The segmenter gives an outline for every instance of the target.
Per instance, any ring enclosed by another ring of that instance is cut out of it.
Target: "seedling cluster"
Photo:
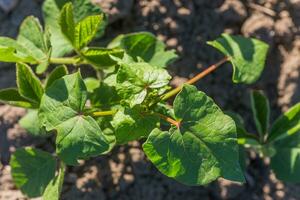
[[[64,177],[66,165],[77,165],[79,160],[83,160],[109,153],[117,145],[122,145],[134,140],[144,139],[143,149],[148,158],[163,174],[187,185],[204,185],[221,177],[233,181],[244,182],[244,169],[239,165],[242,157],[238,150],[243,147],[256,149],[261,155],[271,157],[271,165],[278,177],[288,181],[300,181],[299,147],[300,113],[300,104],[296,105],[281,117],[269,129],[269,109],[268,100],[261,92],[255,91],[251,93],[252,108],[259,135],[248,133],[243,127],[243,122],[237,114],[226,114],[203,92],[191,85],[213,71],[226,62],[231,62],[233,69],[233,83],[251,84],[259,78],[264,68],[268,45],[256,39],[225,34],[208,44],[217,49],[226,56],[222,60],[208,68],[178,88],[172,89],[169,85],[171,77],[165,68],[178,57],[173,50],[166,50],[165,45],[150,33],[143,32],[121,35],[112,40],[106,47],[89,46],[92,40],[101,36],[106,25],[106,15],[96,6],[85,0],[62,1],[46,0],[43,7],[45,27],[44,29],[37,18],[30,16],[25,19],[21,26],[17,40],[0,36],[0,61],[16,63],[17,87],[0,90],[0,102],[29,109],[27,114],[19,122],[30,134],[40,137],[55,137],[56,150],[53,154],[29,147],[19,149],[12,155],[10,163],[15,184],[26,196],[54,200],[59,199]],[[90,67],[95,70],[97,77],[83,77],[80,69]],[[166,101],[176,95],[171,107]]]

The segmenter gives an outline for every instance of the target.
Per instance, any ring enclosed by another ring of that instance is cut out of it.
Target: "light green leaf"
[[[155,91],[159,94],[162,94],[165,90],[171,78],[167,71],[161,68],[149,65],[148,63],[123,63],[119,63],[120,68],[117,74],[117,84],[116,88],[119,95],[124,99],[128,101],[131,107],[143,103],[148,93]]]
[[[41,196],[48,184],[55,175],[56,161],[54,157],[50,154],[46,152],[28,147],[29,148],[18,149],[12,156],[10,161],[10,165],[12,169],[12,174],[13,180],[17,187],[25,194],[30,198],[37,197]]]
[[[37,76],[36,76],[28,65],[21,63],[17,63],[16,68],[16,72],[17,80],[18,90],[21,96],[25,98],[38,104],[40,103],[40,100],[44,92],[44,90],[40,81]]]
[[[97,79],[92,77],[87,77],[89,78],[85,78],[84,81],[85,84],[87,88],[87,91],[90,93],[94,93],[92,92],[100,86],[100,80]]]
[[[46,91],[46,92],[42,98],[39,114],[41,120],[47,131],[53,130],[57,130],[56,147],[57,155],[67,164],[72,165],[76,165],[78,159],[84,159],[106,153],[112,148],[115,139],[104,134],[97,123],[92,117],[84,115],[84,110],[87,98],[87,90],[79,72],[78,73],[67,75],[62,78],[55,81]]]
[[[41,25],[38,19],[32,16],[28,16],[22,23],[20,27],[20,31],[17,40],[17,42],[23,46],[30,51],[32,56],[41,63],[47,61],[49,58],[49,52],[51,48],[47,42]]]
[[[156,38],[154,35],[148,32],[139,32],[137,33],[133,33],[124,35],[120,35],[111,42],[108,47],[110,48],[114,48],[118,47],[124,49],[129,56],[133,57],[137,62],[139,57],[144,61],[152,65],[165,68],[169,64],[173,62],[178,57],[174,51],[167,51],[164,43]]]
[[[112,56],[116,56],[114,57],[122,58],[124,53],[125,52],[121,49],[116,48],[114,49],[110,49],[93,47],[87,49],[82,52],[82,55],[85,59],[87,61],[91,64],[97,68],[107,68],[115,65],[117,62],[110,57]]]
[[[85,47],[95,38],[96,34],[100,27],[100,24],[103,23],[103,15],[92,15],[94,16],[89,16],[85,18],[77,24],[76,23],[75,32],[75,39],[74,44],[75,48],[80,50],[81,49]]]
[[[10,38],[2,37],[0,37],[0,61],[5,62],[21,62],[32,63],[36,63],[36,62],[35,58],[32,57],[30,53],[26,48],[19,44],[14,40]]]
[[[267,134],[270,120],[269,121],[270,115],[270,107],[268,98],[266,97],[262,91],[258,91],[252,90],[250,96],[251,102],[251,106],[254,120],[256,125],[257,130],[261,137],[263,137]]]
[[[291,108],[276,120],[272,126],[271,129],[269,136],[268,141],[271,141],[286,137],[294,134],[300,131],[300,103],[298,103]]]
[[[159,118],[157,116],[148,114],[143,114],[142,110],[140,108],[134,107],[136,108],[130,109],[126,108],[118,111],[115,115],[111,123],[114,128],[114,132],[116,136],[117,143],[120,144],[124,144],[134,140],[139,140],[139,139],[147,137],[154,128],[156,128],[159,122]]]
[[[274,146],[276,151],[276,153],[271,159],[271,167],[273,170],[277,178],[281,180],[289,182],[300,183],[300,170],[299,172],[300,166],[300,132],[298,132],[293,135],[287,137],[283,139],[277,141]]]
[[[54,180],[53,178],[46,188],[42,198],[44,200],[59,200],[64,180],[65,170],[65,166],[62,162],[57,176],[55,176]]]
[[[38,104],[36,104],[33,102],[31,102],[27,99],[21,96],[16,88],[7,88],[9,89],[4,89],[0,90],[0,102],[14,106],[26,108],[34,108],[38,107]]]
[[[23,128],[30,134],[37,137],[42,137],[49,136],[49,133],[46,132],[45,129],[41,127],[40,120],[38,116],[38,110],[28,110],[28,113],[20,119],[19,123],[22,128]]]
[[[65,4],[61,11],[59,20],[59,24],[61,29],[62,34],[65,36],[72,45],[75,43],[75,25],[73,13],[73,7],[72,3],[69,3]]]
[[[222,36],[214,41],[207,42],[212,46],[221,51],[224,55],[228,56],[233,66],[233,75],[232,79],[234,83],[243,83],[250,84],[256,81],[260,76],[264,68],[267,54],[269,46],[265,43],[259,40],[250,38],[246,38],[239,36],[232,36],[228,34],[222,34]]]
[[[68,53],[72,52],[73,48],[69,42],[60,31],[60,27],[58,21],[60,15],[61,9],[66,2],[72,2],[74,7],[74,15],[75,23],[79,22],[86,17],[92,15],[101,15],[103,14],[102,10],[98,6],[91,3],[91,0],[45,0],[43,6],[43,14],[45,21],[46,26],[49,28],[51,35],[51,42],[53,49],[52,57],[60,57]],[[98,30],[97,37],[99,37],[103,34],[106,24],[106,16],[105,19],[100,25],[100,27]]]
[[[50,87],[57,79],[59,79],[68,74],[68,70],[66,66],[65,65],[61,65],[59,66],[58,66],[51,72],[46,81],[45,87],[46,89]]]
[[[144,144],[143,148],[147,156],[162,173],[177,180],[182,183],[189,185],[202,185],[207,184],[221,176],[230,180],[243,182],[244,178],[239,163],[239,148],[237,143],[235,123],[230,117],[222,113],[219,107],[214,103],[212,99],[207,96],[202,92],[198,91],[195,86],[185,85],[182,90],[177,96],[174,102],[174,108],[176,119],[178,123],[178,127],[173,126],[169,131],[162,131],[158,129],[153,130]]]

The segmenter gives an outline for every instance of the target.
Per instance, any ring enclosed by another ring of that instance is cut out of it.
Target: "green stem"
[[[117,113],[117,110],[111,110],[107,111],[100,111],[94,112],[93,111],[92,116],[96,117],[107,116],[113,115]]]
[[[76,64],[80,64],[78,63],[79,59],[75,57],[67,57],[65,58],[50,58],[50,63],[55,64],[71,64],[75,65]]]
[[[214,71],[220,66],[226,62],[229,61],[229,57],[226,57],[224,58],[215,64],[212,65],[197,75],[191,79],[189,80],[185,83],[183,84],[193,84],[209,74]],[[183,86],[184,85],[182,85],[168,92],[161,97],[161,100],[164,101],[165,101],[180,92]]]

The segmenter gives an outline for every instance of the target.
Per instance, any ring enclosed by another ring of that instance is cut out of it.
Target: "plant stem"
[[[93,111],[92,116],[96,117],[107,116],[113,115],[118,112],[116,111],[118,110],[110,110],[108,111],[100,111],[94,112]]]
[[[185,84],[193,84],[209,74],[215,70],[223,64],[228,61],[229,61],[229,57],[226,57],[224,58],[215,64],[212,65],[194,77],[186,82]],[[161,100],[164,101],[165,101],[175,95],[180,92],[183,86],[184,85],[182,85],[168,92],[161,97]]]
[[[180,121],[177,121],[167,116],[163,115],[159,113],[154,113],[157,115],[162,119],[177,127],[178,129],[180,126]]]
[[[50,58],[50,63],[55,64],[78,64],[78,58],[74,57],[67,57],[65,58]]]

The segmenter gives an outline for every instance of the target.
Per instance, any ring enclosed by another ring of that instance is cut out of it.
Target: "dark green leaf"
[[[229,57],[234,69],[232,80],[236,83],[243,83],[250,84],[256,81],[260,76],[264,68],[267,54],[269,46],[265,43],[259,40],[250,38],[246,38],[239,36],[233,36],[226,34],[222,34],[222,37],[214,41],[208,42],[208,44],[214,47],[219,50],[225,55]]]
[[[58,175],[53,179],[51,181],[46,188],[44,193],[43,196],[43,200],[58,200],[60,199],[60,195],[62,188],[64,180],[65,170],[65,165],[63,164],[61,164],[61,166],[59,170]]]
[[[115,115],[111,123],[114,128],[117,141],[118,144],[124,144],[129,142],[130,141],[136,140],[147,137],[153,129],[157,126],[159,122],[159,118],[156,116],[148,114],[144,114],[141,109],[140,109],[136,107],[132,109],[127,109],[127,108],[118,111]]]
[[[143,103],[149,93],[155,90],[159,96],[161,94],[165,91],[171,77],[166,70],[158,67],[152,66],[147,63],[127,63],[121,62],[123,63],[119,63],[120,68],[117,74],[117,84],[116,88],[120,96],[128,101],[131,107]]]
[[[199,92],[195,86],[185,85],[182,90],[177,96],[174,102],[174,110],[178,127],[173,126],[169,131],[162,131],[158,129],[153,130],[144,144],[143,148],[147,156],[162,173],[179,181],[185,184],[192,185],[202,185],[210,182],[221,176],[227,179],[235,181],[245,181],[239,163],[239,151],[236,136],[236,130],[234,121],[228,116],[222,113],[219,107],[214,103],[212,99],[207,96],[203,92]]]
[[[34,136],[41,137],[49,136],[49,133],[46,132],[44,128],[41,127],[40,120],[38,116],[38,110],[29,110],[27,114],[23,117],[21,119],[19,122],[20,126],[25,129],[28,133]]]
[[[44,92],[44,90],[40,81],[37,76],[36,76],[28,65],[21,63],[17,63],[16,73],[17,79],[18,90],[21,96],[22,96],[27,99],[36,103],[39,104],[41,98]]]
[[[123,35],[120,35],[109,44],[109,48],[113,48],[118,47],[124,49],[126,53],[135,59],[137,62],[139,57],[144,61],[152,65],[160,67],[165,67],[169,64],[173,62],[178,57],[174,51],[165,51],[165,44],[156,38],[153,34],[146,32],[138,32],[140,33],[135,33]]]
[[[256,125],[257,130],[261,137],[263,137],[267,134],[269,126],[270,110],[269,100],[267,98],[263,93],[262,91],[257,91],[253,90],[251,93],[250,98],[251,96],[251,106],[255,123]]]
[[[272,141],[276,139],[283,138],[287,136],[292,135],[300,131],[300,103],[299,103],[295,105],[286,112],[275,121],[271,128],[268,141]]]
[[[28,147],[28,148],[19,149],[13,154],[11,158],[10,165],[12,169],[12,175],[14,182],[19,189],[30,198],[37,197],[41,196],[48,184],[55,175],[56,161],[52,155],[46,152]]]
[[[98,68],[107,68],[115,65],[117,62],[110,57],[113,56],[120,58],[123,57],[124,51],[120,49],[112,49],[100,48],[92,47],[94,48],[89,48],[83,51],[82,54],[83,56],[89,63]]]
[[[45,87],[46,89],[50,87],[57,79],[59,79],[68,74],[68,70],[66,66],[65,65],[61,65],[59,66],[58,66],[51,72],[46,81]]]
[[[38,107],[38,105],[32,102],[31,102],[27,99],[21,96],[16,88],[7,88],[9,89],[4,89],[0,90],[0,102],[14,106],[26,108],[33,108]]]
[[[94,90],[94,92],[89,95],[89,98],[91,102],[92,106],[97,107],[105,108],[109,109],[110,107],[119,103],[121,99],[120,98],[114,86],[110,86],[107,84],[103,82],[102,82],[99,87]]]
[[[84,159],[106,153],[111,149],[114,144],[114,138],[104,134],[95,120],[89,116],[85,116],[83,112],[84,110],[87,98],[87,90],[79,72],[78,73],[67,75],[53,83],[46,91],[42,99],[39,114],[41,120],[47,131],[53,130],[57,130],[56,146],[56,150],[60,158],[67,164],[72,165],[76,165],[78,159]]]

